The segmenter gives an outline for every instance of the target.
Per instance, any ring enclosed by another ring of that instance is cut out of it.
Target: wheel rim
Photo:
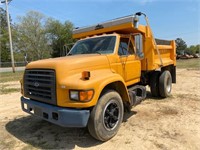
[[[111,101],[107,103],[106,107],[104,108],[103,115],[103,124],[105,128],[109,131],[114,129],[118,124],[120,116],[119,108],[119,104],[117,103],[113,100],[111,100]]]
[[[167,87],[166,88],[168,93],[172,92],[171,91],[171,82],[170,78],[167,78]]]

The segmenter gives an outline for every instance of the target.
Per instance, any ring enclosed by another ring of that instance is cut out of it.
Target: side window
[[[131,41],[129,41],[129,38],[120,38],[120,42],[118,51],[118,55],[130,55],[134,54],[134,49]]]

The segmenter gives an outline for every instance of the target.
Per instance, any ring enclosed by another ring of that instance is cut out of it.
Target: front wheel
[[[103,94],[94,108],[92,109],[88,124],[88,129],[91,135],[98,140],[102,141],[106,141],[110,139],[114,136],[115,136],[118,131],[123,119],[124,109],[122,100],[119,94],[115,91],[109,91],[104,94]]]

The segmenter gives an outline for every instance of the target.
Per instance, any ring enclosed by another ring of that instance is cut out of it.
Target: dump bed
[[[159,69],[159,68],[167,66],[172,65],[176,66],[176,47],[175,42],[174,40],[170,41],[157,39],[155,40],[156,42],[156,46],[154,43],[152,37],[152,35],[148,36],[146,36],[146,38],[144,42],[144,46],[143,50],[144,54],[144,59],[141,60],[142,67],[141,67],[143,71],[149,71]]]
[[[107,34],[111,33],[128,34],[133,34],[138,33],[142,34],[143,38],[143,49],[144,57],[141,61],[141,69],[144,71],[149,71],[157,69],[164,66],[172,65],[176,65],[176,55],[175,41],[170,41],[156,39],[155,41],[150,27],[148,26],[141,25],[137,26],[136,22],[138,22],[138,18],[133,15],[132,15],[124,17],[115,19],[105,22],[90,26],[81,28],[77,28],[73,30],[73,38],[78,39],[79,39],[95,35]]]

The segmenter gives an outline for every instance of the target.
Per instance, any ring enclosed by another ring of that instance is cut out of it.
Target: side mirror
[[[135,37],[134,42],[135,40],[136,54],[140,59],[142,59],[144,58],[143,47],[143,38],[141,34],[138,34],[133,37]]]
[[[135,16],[133,20],[134,27],[137,29],[138,29],[139,23],[139,18]]]

